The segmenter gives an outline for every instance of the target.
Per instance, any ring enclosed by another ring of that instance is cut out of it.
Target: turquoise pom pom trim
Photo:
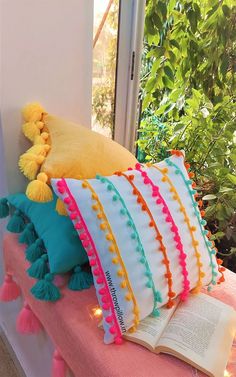
[[[33,296],[39,300],[45,301],[54,302],[60,299],[61,298],[61,294],[59,289],[53,283],[53,282],[54,275],[50,273],[47,274],[46,274],[43,280],[39,280],[31,289],[31,294],[32,292]]]
[[[10,232],[16,233],[20,233],[24,230],[25,226],[25,221],[22,213],[18,210],[16,210],[10,219],[7,225],[7,230]]]

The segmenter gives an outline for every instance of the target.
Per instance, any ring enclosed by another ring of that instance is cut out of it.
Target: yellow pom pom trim
[[[56,206],[56,211],[57,211],[59,215],[67,216],[68,215],[66,209],[66,208],[63,201],[61,199],[57,199]]]
[[[48,178],[46,174],[45,173],[41,173],[37,175],[37,179],[30,182],[28,186],[27,187],[26,194],[29,199],[33,201],[40,202],[47,202],[52,200],[53,196],[51,188],[47,185]]]
[[[41,104],[37,103],[29,103],[31,104],[27,104],[22,110],[22,113],[23,117],[26,122],[33,122],[40,121],[44,112],[45,112]]]

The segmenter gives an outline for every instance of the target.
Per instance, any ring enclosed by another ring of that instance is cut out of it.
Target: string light
[[[92,309],[93,315],[95,318],[98,318],[102,316],[102,309],[100,307],[96,307]]]

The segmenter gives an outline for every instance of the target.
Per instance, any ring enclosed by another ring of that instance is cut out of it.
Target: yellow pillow
[[[125,171],[129,167],[134,167],[137,161],[135,157],[127,150],[116,142],[80,125],[66,121],[46,113],[40,104],[34,103],[26,106],[22,111],[25,122],[22,127],[22,131],[27,138],[32,141],[34,145],[21,156],[19,160],[19,167],[23,174],[31,181],[28,186],[26,192],[27,197],[34,201],[44,202],[52,200],[52,192],[49,186],[51,178],[94,178],[96,174],[107,175],[112,175],[116,170]]]

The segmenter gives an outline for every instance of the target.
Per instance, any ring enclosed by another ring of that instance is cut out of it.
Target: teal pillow
[[[55,211],[56,197],[51,202],[43,203],[34,202],[30,200],[22,193],[10,195],[0,200],[0,217],[6,217],[9,213],[9,208],[12,215],[7,226],[8,231],[18,233],[20,233],[18,242],[27,244],[26,255],[26,259],[32,263],[31,267],[28,270],[28,274],[32,277],[39,279],[36,285],[31,289],[36,298],[50,301],[54,301],[60,297],[59,290],[53,287],[54,274],[66,273],[74,269],[74,272],[71,277],[69,283],[69,288],[75,290],[79,290],[90,287],[92,283],[92,277],[87,271],[83,271],[80,266],[88,262],[87,254],[69,218],[65,216],[61,216]]]

